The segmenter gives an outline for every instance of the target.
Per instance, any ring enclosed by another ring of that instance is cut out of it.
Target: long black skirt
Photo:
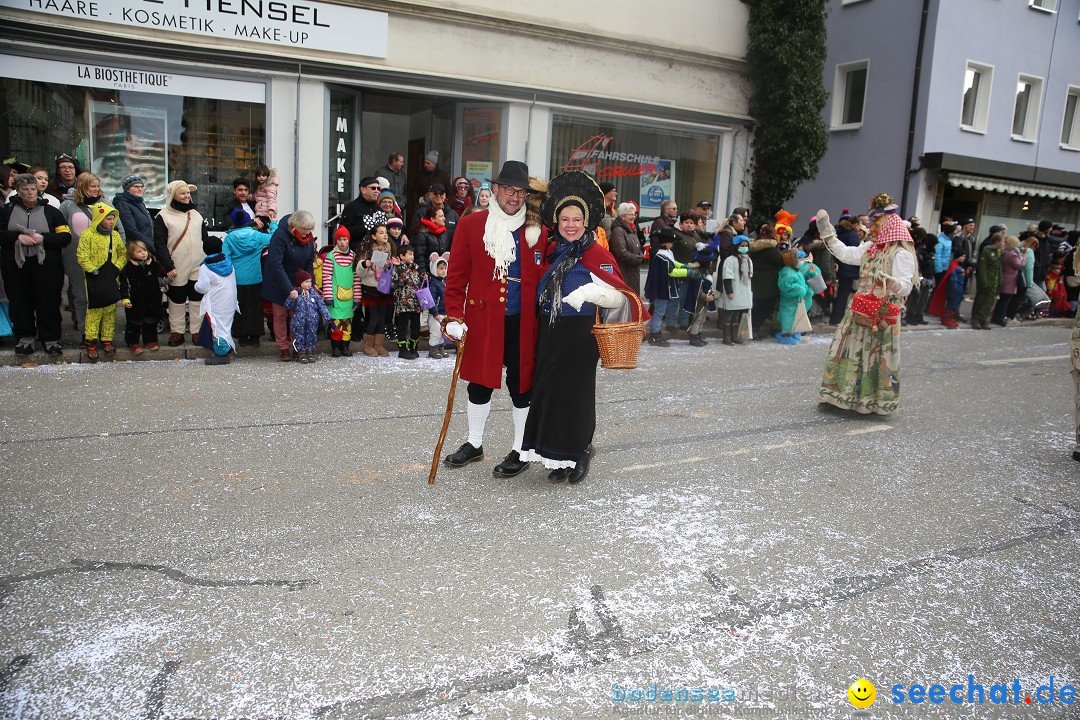
[[[595,406],[596,376],[599,354],[596,341],[591,332],[594,316],[559,317],[553,326],[546,317],[541,317],[532,399],[523,437],[523,459],[540,460],[549,469],[572,467],[582,458],[593,439],[596,422]]]

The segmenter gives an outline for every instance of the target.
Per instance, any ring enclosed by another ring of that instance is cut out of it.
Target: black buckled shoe
[[[494,467],[493,474],[498,477],[513,477],[518,475],[528,468],[529,463],[521,460],[518,451],[512,450],[499,464]]]
[[[548,475],[549,482],[557,484],[565,481],[570,473],[571,468],[559,468],[551,471]]]
[[[580,460],[576,464],[569,474],[567,478],[568,483],[572,484],[576,484],[585,480],[588,475],[591,457],[594,455],[594,447],[591,443],[586,450],[585,456]]]
[[[469,443],[465,441],[456,452],[449,455],[444,458],[444,464],[451,467],[462,467],[472,462],[480,460],[484,457],[482,446],[478,448],[474,447]]]

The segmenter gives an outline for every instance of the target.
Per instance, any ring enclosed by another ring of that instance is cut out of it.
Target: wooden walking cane
[[[451,418],[457,383],[465,348],[465,343],[467,332],[463,332],[460,340],[452,339],[457,347],[455,364],[448,396],[447,405],[442,426],[433,458],[428,480],[429,485],[434,484],[441,453]],[[455,322],[464,323],[464,319],[445,317],[441,324],[441,329],[445,335],[445,328],[448,322]]]

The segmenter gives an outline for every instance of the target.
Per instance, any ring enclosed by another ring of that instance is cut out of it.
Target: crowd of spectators
[[[408,177],[400,152],[360,182],[358,195],[337,218],[337,233],[319,246],[310,212],[279,213],[277,171],[262,164],[232,182],[232,198],[215,224],[227,229],[219,251],[192,199],[198,188],[181,180],[170,182],[164,207],[152,210],[144,204],[145,182],[136,174],[123,179],[122,190],[107,200],[96,175],[81,170],[72,155],[58,154],[51,169],[9,161],[0,177],[0,268],[2,275],[0,335],[13,336],[19,356],[41,350],[61,358],[62,312],[65,308],[84,348],[102,349],[104,324],[87,334],[87,315],[100,324],[101,307],[88,307],[87,290],[108,262],[116,266],[126,320],[125,342],[136,354],[158,348],[157,329],[166,330],[170,347],[198,341],[204,313],[196,283],[208,255],[228,257],[239,308],[230,331],[239,347],[255,347],[269,334],[284,360],[297,359],[291,322],[297,271],[313,274],[314,291],[336,309],[327,325],[335,355],[349,355],[353,327],[367,356],[386,355],[395,342],[411,357],[425,317],[433,357],[446,356],[433,307],[397,323],[395,315],[414,311],[399,288],[444,278],[455,229],[462,216],[488,208],[492,188],[460,176],[453,179],[440,167],[438,151],[429,151],[416,177]],[[801,235],[793,229],[798,217],[785,211],[751,229],[749,208],[739,207],[717,220],[707,199],[682,213],[674,199],[663,202],[658,216],[645,226],[635,202],[619,202],[614,185],[601,183],[606,213],[600,231],[629,287],[641,293],[654,310],[648,341],[662,347],[685,334],[692,346],[703,346],[702,325],[714,320],[726,344],[739,345],[749,338],[795,344],[801,339],[801,316],[832,326],[844,316],[859,269],[836,260],[823,245],[812,217]],[[973,328],[1075,312],[1080,281],[1073,267],[1078,233],[1045,220],[1012,235],[1004,225],[992,225],[981,240],[975,236],[975,219],[944,217],[935,233],[927,230],[916,216],[906,220],[918,258],[921,280],[906,302],[904,325],[924,325],[935,315],[945,328],[968,322]],[[867,239],[868,218],[843,210],[835,225],[838,240],[855,247]],[[116,216],[104,223],[120,237],[119,254],[100,243],[102,258],[79,247],[106,236],[100,219]],[[333,293],[347,257],[357,289],[347,303]],[[972,299],[971,318],[962,318],[960,302],[948,303],[948,293]]]

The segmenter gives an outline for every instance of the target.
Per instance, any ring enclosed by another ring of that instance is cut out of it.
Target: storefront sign
[[[284,46],[296,51],[316,50],[383,58],[387,57],[388,15],[384,13],[306,0],[0,0],[0,6],[73,19],[77,18],[124,25],[201,35],[213,41],[222,39],[258,42]]]
[[[582,170],[600,179],[626,177],[651,177],[660,172],[661,159],[651,155],[610,151],[606,149],[616,138],[602,134],[594,136],[572,151],[562,170]],[[624,164],[611,165],[600,167],[601,161],[613,161]]]
[[[329,145],[328,149],[329,185],[328,209],[330,217],[335,218],[340,215],[355,190],[354,179],[354,156],[356,120],[356,95],[331,89],[329,100]]]
[[[0,76],[75,86],[104,88],[174,96],[218,99],[223,97],[244,102],[265,103],[266,87],[264,83],[201,77],[162,72],[152,72],[114,66],[107,66],[0,55]]]

